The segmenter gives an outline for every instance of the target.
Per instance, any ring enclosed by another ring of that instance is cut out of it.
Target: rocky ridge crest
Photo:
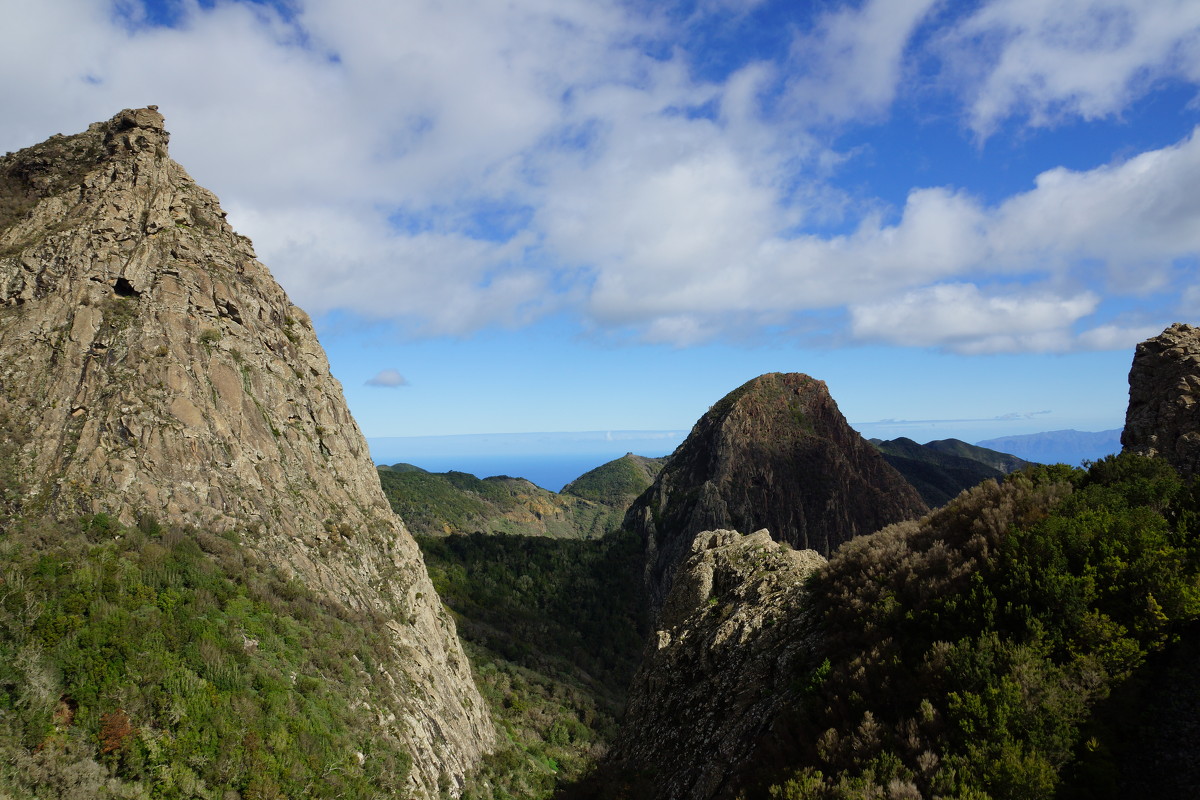
[[[1175,323],[1156,336],[1137,345],[1129,376],[1130,395],[1125,426],[1121,439],[1123,449],[1144,455],[1164,457],[1184,476],[1200,474],[1200,328],[1182,323]]]
[[[169,158],[162,116],[153,107],[124,111],[76,136],[60,136],[0,159],[0,423],[23,481],[21,496],[8,498],[10,508],[32,516],[108,512],[128,523],[144,512],[180,524],[241,533],[242,543],[328,598],[386,621],[378,634],[390,641],[393,695],[361,699],[363,709],[378,718],[381,735],[398,737],[413,757],[413,792],[435,797],[440,783],[455,791],[495,737],[449,616],[438,602],[415,543],[387,504],[361,432],[349,412],[307,315],[294,305],[255,255],[250,242],[230,228],[216,198]]]

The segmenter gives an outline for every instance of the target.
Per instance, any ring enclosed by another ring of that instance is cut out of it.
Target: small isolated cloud
[[[388,388],[396,388],[408,385],[408,381],[397,369],[383,369],[373,377],[365,382],[365,385]]]

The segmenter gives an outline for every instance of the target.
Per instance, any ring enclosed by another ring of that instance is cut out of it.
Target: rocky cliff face
[[[450,620],[429,582],[418,549],[384,498],[364,438],[350,415],[306,314],[291,303],[245,239],[230,228],[215,196],[199,186],[168,155],[163,118],[152,108],[124,111],[76,136],[60,137],[0,159],[0,419],[25,479],[23,496],[12,500],[24,513],[62,515],[105,511],[129,522],[142,513],[213,530],[241,532],[244,543],[331,599],[387,620],[379,635],[390,640],[395,693],[363,702],[378,718],[382,733],[399,737],[413,756],[414,793],[433,797],[440,782],[454,790],[494,737]]]
[[[695,535],[703,530],[730,529],[746,532],[767,528],[775,540],[828,555],[840,544],[859,534],[870,533],[896,521],[917,517],[928,509],[918,494],[883,458],[877,450],[847,425],[823,382],[805,375],[775,373],[758,377],[726,396],[705,414],[663,468],[653,485],[630,507],[624,526],[641,533],[647,548],[647,584],[654,609],[660,608],[671,586],[673,570],[688,555]]]
[[[816,641],[805,600],[804,579],[826,561],[814,551],[797,551],[773,540],[766,530],[747,535],[723,529],[696,535],[687,558],[680,566],[661,616],[659,629],[632,684],[625,724],[605,771],[609,773],[604,795],[690,800],[727,796],[747,781],[742,771],[781,733],[771,727],[781,713],[802,701],[803,688],[795,678],[810,673]]]
[[[1138,345],[1129,376],[1130,398],[1121,442],[1125,450],[1147,455],[1163,457],[1185,476],[1200,474],[1200,328],[1176,322],[1161,334]]]

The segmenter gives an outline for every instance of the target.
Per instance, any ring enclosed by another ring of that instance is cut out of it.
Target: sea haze
[[[686,430],[672,431],[602,431],[407,437],[369,437],[367,441],[375,464],[409,463],[431,472],[462,471],[481,477],[500,475],[525,478],[543,488],[559,492],[565,484],[594,468],[631,452],[648,458],[669,455],[687,434]]]

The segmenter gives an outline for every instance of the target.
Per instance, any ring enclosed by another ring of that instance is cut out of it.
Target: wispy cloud
[[[1033,0],[993,0],[981,5],[969,18],[946,30],[941,39],[944,56],[953,62],[968,108],[970,126],[984,137],[1009,117],[1022,117],[1032,126],[1046,126],[1074,119],[1090,119],[1118,115],[1164,80],[1179,80],[1193,84],[1200,80],[1200,5],[1188,0],[1060,0],[1050,3]]]
[[[867,422],[858,422],[852,424],[866,426],[901,426],[912,425],[921,426],[935,424],[983,423],[990,422],[1002,422],[1034,419],[1040,416],[1049,415],[1053,413],[1050,409],[1041,411],[1019,412],[1011,412],[990,417],[943,419],[896,419],[890,418]]]
[[[799,114],[835,121],[877,116],[886,112],[893,101],[905,74],[904,53],[916,28],[939,0],[869,0],[858,6],[841,7],[820,17],[813,29],[797,35],[792,46],[791,61],[797,75],[788,81],[788,99]]]

